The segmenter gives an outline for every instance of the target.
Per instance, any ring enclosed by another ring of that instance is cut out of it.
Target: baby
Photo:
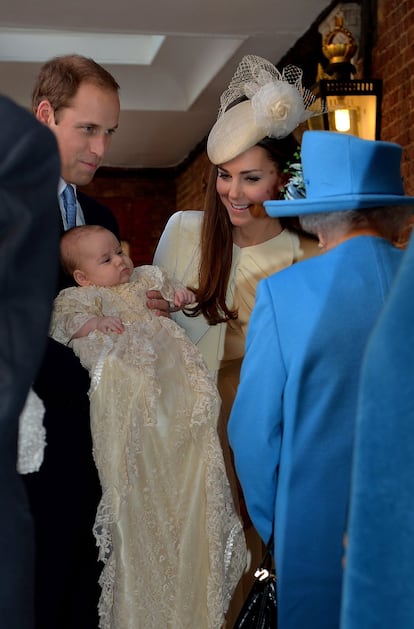
[[[146,307],[146,292],[151,289],[159,290],[164,298],[179,308],[194,303],[194,294],[171,278],[158,266],[135,267],[111,231],[91,225],[72,228],[61,239],[61,261],[79,286],[62,290],[55,301],[50,334],[58,341],[70,345],[91,375],[90,402],[94,456],[104,493],[97,513],[94,530],[104,568],[101,576],[100,627],[107,629],[151,627],[216,628],[222,625],[228,604],[246,563],[245,543],[241,524],[235,509],[216,428],[219,410],[219,397],[214,383],[197,348],[175,322],[166,317],[158,317]]]

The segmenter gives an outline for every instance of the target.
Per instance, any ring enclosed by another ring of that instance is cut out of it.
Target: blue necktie
[[[77,208],[76,197],[73,186],[68,183],[62,193],[62,195],[66,214],[67,228],[69,229],[76,226],[76,218]]]

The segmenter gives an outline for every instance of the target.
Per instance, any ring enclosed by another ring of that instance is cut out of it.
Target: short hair
[[[103,232],[108,231],[103,226],[97,225],[84,225],[80,226],[74,227],[65,232],[61,238],[60,243],[60,259],[61,265],[66,274],[72,277],[75,270],[79,268],[79,257],[80,253],[77,246],[81,239],[94,233]]]
[[[339,229],[347,231],[353,227],[374,227],[383,237],[392,241],[397,238],[400,231],[405,225],[408,218],[413,212],[412,206],[391,206],[353,210],[314,213],[298,217],[302,229],[312,234],[316,235],[318,231],[324,234],[328,234]]]
[[[32,94],[32,110],[35,114],[41,101],[47,99],[55,111],[70,106],[71,102],[82,83],[89,83],[110,91],[118,92],[119,85],[111,74],[94,60],[90,58],[75,54],[52,58],[43,65],[38,75]]]

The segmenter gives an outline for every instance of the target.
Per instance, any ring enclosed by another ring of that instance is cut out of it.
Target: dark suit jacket
[[[119,227],[115,217],[109,209],[91,197],[80,191],[77,191],[77,197],[82,209],[85,219],[86,224],[96,224],[101,225],[112,231],[120,239]]]
[[[4,122],[0,136],[0,405],[0,502],[1,506],[0,529],[1,552],[0,569],[0,626],[9,629],[30,629],[33,625],[33,525],[23,484],[16,470],[18,422],[28,391],[39,364],[46,342],[52,301],[57,274],[58,224],[55,208],[60,165],[56,141],[52,133],[25,110],[5,97],[0,97],[0,117]]]

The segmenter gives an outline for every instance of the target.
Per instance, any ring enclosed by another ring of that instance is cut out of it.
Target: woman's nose
[[[233,179],[230,184],[228,194],[229,198],[235,199],[239,199],[241,194],[241,187],[239,182],[235,179]]]

